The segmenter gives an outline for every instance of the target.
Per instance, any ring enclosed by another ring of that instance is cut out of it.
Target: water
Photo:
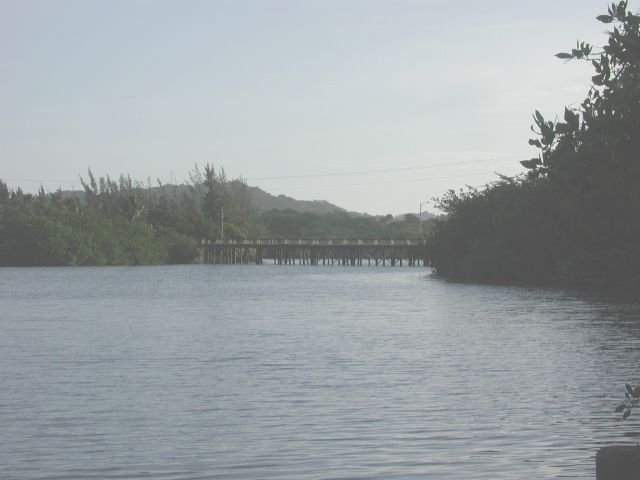
[[[448,284],[428,276],[422,268],[277,267],[268,265],[100,268],[0,269],[0,479],[150,478],[159,479],[392,478],[477,479],[594,478],[594,452],[609,443],[636,443],[640,412],[623,422],[611,411],[624,396],[623,383],[637,380],[640,355],[640,306],[548,290]]]

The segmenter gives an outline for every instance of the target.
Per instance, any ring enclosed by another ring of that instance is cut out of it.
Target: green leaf
[[[576,130],[579,126],[579,115],[576,113],[572,111],[565,107],[565,111],[564,116],[565,121],[570,128]]]
[[[549,151],[545,152],[543,152],[541,156],[542,158],[542,163],[544,166],[548,166],[549,165],[549,161],[551,157],[551,155]]]
[[[618,405],[615,410],[616,413],[621,413],[626,408],[626,404],[623,403],[623,404]]]
[[[555,136],[554,127],[553,122],[544,122],[540,124],[540,128],[542,137],[541,141],[543,145],[549,145],[553,144]]]
[[[565,107],[564,118],[565,122],[568,124],[572,122],[574,114],[569,109]]]
[[[599,86],[603,84],[604,76],[603,74],[602,74],[591,77],[594,84]]]
[[[525,168],[530,169],[534,169],[541,165],[542,163],[540,159],[536,157],[536,158],[531,159],[529,160],[525,160],[520,162]]]
[[[623,413],[623,420],[629,417],[631,413],[631,409],[627,410]]]
[[[535,112],[535,118],[538,124],[539,125],[544,124],[544,118],[541,113],[537,110]]]
[[[603,23],[612,23],[613,19],[613,17],[609,15],[600,15],[596,17],[597,20]]]
[[[542,146],[541,142],[537,139],[529,139],[528,144],[529,142],[529,145],[535,146],[539,148],[542,148]]]
[[[634,388],[634,397],[640,397],[640,386],[638,386]]]
[[[634,390],[631,385],[627,383],[625,386],[626,390],[630,393],[629,394],[633,396],[634,394]]]
[[[574,57],[569,53],[562,52],[555,55],[555,56],[560,59],[571,59]]]

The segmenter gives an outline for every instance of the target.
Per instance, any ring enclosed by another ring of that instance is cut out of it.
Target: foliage
[[[403,220],[393,221],[392,217],[377,217],[350,215],[345,213],[317,214],[296,212],[287,210],[258,213],[252,205],[246,183],[240,179],[228,181],[223,169],[217,170],[206,164],[202,170],[196,165],[191,173],[188,188],[161,184],[152,188],[149,182],[143,184],[123,175],[114,180],[108,176],[98,178],[89,170],[86,179],[81,178],[83,192],[56,192],[48,194],[41,188],[37,195],[26,194],[19,189],[11,190],[0,180],[0,266],[71,265],[124,265],[174,263],[190,263],[198,259],[197,243],[203,240],[215,240],[221,237],[222,213],[224,209],[224,238],[235,240],[253,238],[416,238],[418,230],[417,217],[410,215]],[[428,229],[427,222],[423,222],[423,231]]]
[[[597,18],[613,26],[607,44],[597,54],[591,45],[580,43],[569,53],[557,54],[560,59],[590,61],[595,71],[587,97],[578,109],[565,108],[562,121],[547,121],[540,112],[535,112],[533,130],[538,136],[528,142],[540,150],[538,157],[521,163],[528,171],[514,178],[503,177],[480,190],[450,191],[439,200],[439,206],[447,215],[447,219],[438,221],[431,239],[431,260],[441,276],[455,280],[635,288],[640,286],[640,217],[637,213],[640,206],[640,135],[640,17],[628,11],[625,1],[610,6],[608,14]]]
[[[391,216],[381,217],[362,215],[353,215],[343,212],[336,212],[324,214],[318,214],[307,212],[302,213],[291,210],[272,210],[263,213],[260,217],[265,226],[270,237],[276,238],[305,239],[328,239],[332,238],[373,239],[408,239],[417,237],[419,229],[417,215],[407,215],[403,220],[393,221]],[[423,231],[427,231],[431,222],[423,222]]]
[[[625,384],[625,401],[617,406],[615,410],[616,413],[622,413],[623,420],[628,418],[631,414],[633,408],[638,406],[640,403],[640,386],[633,387],[629,384]]]
[[[190,264],[196,259],[198,252],[196,245],[192,238],[184,236],[171,235],[172,239],[168,242],[167,257],[167,263],[172,264]]]
[[[133,222],[119,217],[108,217],[86,210],[76,210],[73,201],[57,206],[52,197],[34,197],[13,192],[11,196],[0,208],[0,265],[102,265],[163,263],[167,255],[163,245],[151,226],[141,222]]]
[[[115,181],[108,176],[96,178],[89,169],[87,179],[81,178],[83,189],[82,195],[60,192],[46,194],[42,188],[37,195],[25,194],[19,189],[10,191],[4,182],[0,182],[0,265],[122,265],[172,263],[191,263],[197,256],[196,242],[203,239],[215,239],[219,234],[218,206],[222,207],[230,196],[224,172],[216,173],[211,165],[205,165],[203,183],[191,185],[188,193],[178,198],[171,197],[163,186],[152,188],[123,175]],[[230,207],[225,226],[237,239],[244,235],[243,230],[233,223],[245,224],[245,219],[234,217],[234,209]],[[197,178],[199,171],[197,165],[192,178]],[[248,214],[250,208],[245,205],[242,212]]]

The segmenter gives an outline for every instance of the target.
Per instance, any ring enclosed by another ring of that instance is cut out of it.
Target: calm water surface
[[[223,479],[431,478],[436,479],[594,478],[595,449],[613,442],[636,443],[640,413],[623,422],[611,411],[624,394],[624,381],[637,381],[640,356],[640,306],[555,291],[500,287],[452,285],[428,276],[423,269],[379,268],[280,267],[267,265],[103,268],[0,269],[0,479],[88,479],[92,478]]]

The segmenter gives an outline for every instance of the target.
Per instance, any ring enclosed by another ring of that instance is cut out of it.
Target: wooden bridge
[[[426,246],[424,240],[327,240],[307,239],[289,240],[258,239],[254,240],[227,240],[203,241],[198,245],[201,258],[204,263],[217,264],[264,264],[265,260],[278,265],[321,265],[360,266],[364,265],[387,266],[425,266],[429,263],[426,254]]]

